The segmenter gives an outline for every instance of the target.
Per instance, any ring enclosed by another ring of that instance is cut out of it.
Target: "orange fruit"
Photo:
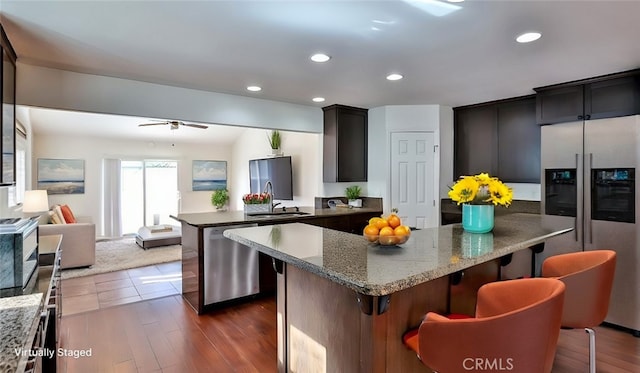
[[[395,229],[397,227],[401,225],[401,219],[397,216],[398,215],[392,214],[387,218],[387,222],[390,227]]]
[[[373,222],[370,221],[370,224],[372,224],[381,230],[382,229],[385,227],[388,227],[388,224],[386,220],[382,218],[372,218]]]
[[[390,227],[386,226],[381,229],[380,228],[379,235],[382,236],[393,236],[394,234],[394,230]]]
[[[397,226],[394,230],[394,235],[397,236],[401,237],[403,236],[410,235],[410,229],[408,226],[404,225],[399,225],[401,226]]]
[[[371,236],[377,236],[379,233],[379,229],[375,226],[370,224],[366,226],[363,231],[363,234]]]

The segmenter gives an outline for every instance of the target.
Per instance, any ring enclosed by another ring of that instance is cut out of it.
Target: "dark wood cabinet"
[[[640,70],[632,71],[614,74],[573,82],[560,84],[544,87],[536,88],[536,122],[541,125],[592,119],[598,119],[640,114]]]
[[[541,168],[541,144],[540,139],[541,133],[540,128],[535,121],[535,99],[531,97],[526,99],[518,100],[498,105],[497,110],[498,154],[498,175],[504,182],[539,183]]]
[[[333,105],[324,108],[323,165],[323,182],[358,182],[367,181],[367,156],[368,132],[367,127],[368,111],[364,109],[340,105]]]
[[[477,174],[483,172],[487,172],[493,175],[498,173],[497,153],[498,149],[497,122],[497,114],[496,107],[492,105],[481,105],[466,108],[454,109],[454,115],[455,167],[454,173],[456,176]]]
[[[325,228],[337,230],[348,233],[361,234],[371,218],[378,217],[382,214],[382,210],[378,212],[352,213],[346,215],[325,217],[318,217],[311,219],[306,219],[304,223]]]
[[[0,59],[1,83],[2,87],[1,92],[2,111],[0,129],[1,133],[0,150],[2,157],[2,164],[0,176],[0,185],[11,185],[15,184],[15,105],[16,79],[16,55],[3,29],[0,24],[0,44],[2,51],[2,58]]]
[[[454,131],[455,163],[454,176],[471,175],[485,172],[498,177],[505,182],[538,183],[540,179],[540,129],[536,122],[536,103],[534,95],[518,98],[493,102],[454,109]]]

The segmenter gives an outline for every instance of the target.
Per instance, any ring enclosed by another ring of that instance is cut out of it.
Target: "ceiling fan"
[[[181,126],[193,127],[196,128],[205,129],[209,128],[205,125],[189,123],[185,123],[181,121],[159,121],[156,123],[151,123],[139,124],[140,127],[144,126],[165,125],[170,125],[170,129],[173,130],[177,130]]]

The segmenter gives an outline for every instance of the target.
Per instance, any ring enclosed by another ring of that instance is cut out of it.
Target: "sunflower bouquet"
[[[487,173],[481,173],[473,176],[461,176],[448,193],[448,196],[459,205],[462,204],[487,204],[500,205],[508,207],[511,203],[513,198],[513,191],[496,177],[492,177]]]

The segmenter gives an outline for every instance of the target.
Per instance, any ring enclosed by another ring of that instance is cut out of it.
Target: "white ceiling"
[[[386,105],[415,104],[437,104],[457,106],[529,94],[536,87],[632,69],[640,67],[640,50],[638,46],[640,1],[469,1],[453,4],[435,1],[274,1],[14,1],[0,0],[3,24],[21,62],[68,70],[321,107],[335,103],[368,108]],[[531,30],[542,31],[542,39],[530,44],[517,44],[514,39],[519,33]],[[318,50],[327,53],[333,58],[326,64],[313,63],[307,58]],[[392,72],[400,72],[406,78],[395,82],[386,81],[385,76]],[[250,93],[244,88],[254,84],[264,87],[260,93]],[[314,96],[325,96],[326,103],[317,104],[310,102]],[[459,8],[445,15],[434,14],[454,6]]]

